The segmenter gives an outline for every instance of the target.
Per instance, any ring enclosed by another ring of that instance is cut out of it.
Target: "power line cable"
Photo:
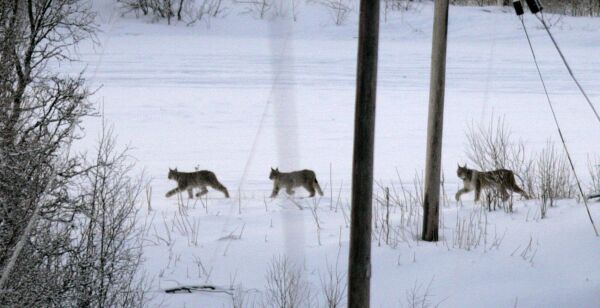
[[[535,14],[536,18],[541,22],[549,36],[560,56],[570,75],[582,94],[585,98],[588,104],[592,110],[595,116],[600,124],[600,116],[598,112],[585,91],[574,74],[567,60],[554,37],[551,32],[547,23],[546,23],[542,10],[539,14]]]
[[[559,135],[564,149],[568,159],[571,169],[574,175],[575,179],[577,183],[578,189],[583,199],[586,209],[589,218],[595,232],[596,236],[600,236],[597,230],[592,216],[589,207],[586,196],[583,192],[580,181],[578,177],[571,157],[563,134],[561,129],[551,100],[544,80],[537,59],[535,52],[533,48],[532,43],[525,24],[523,16],[519,16],[522,25],[530,48],[536,68],[542,84],[547,99],[548,105],[550,109]]]

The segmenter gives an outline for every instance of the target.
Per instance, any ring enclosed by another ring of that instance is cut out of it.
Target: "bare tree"
[[[140,303],[144,295],[143,290],[136,287],[137,269],[141,259],[141,229],[136,227],[137,207],[142,189],[143,178],[131,178],[133,165],[128,158],[126,151],[118,151],[111,131],[104,129],[98,143],[98,150],[94,159],[86,164],[89,168],[77,178],[77,182],[84,183],[76,193],[79,205],[84,210],[75,216],[75,228],[78,234],[73,244],[76,253],[70,255],[80,267],[75,269],[78,277],[77,282],[73,287],[78,302],[76,306],[113,307],[134,306]]]
[[[85,99],[90,93],[83,86],[83,78],[64,78],[44,70],[50,60],[66,60],[68,48],[93,32],[91,24],[93,15],[76,1],[35,1],[1,0],[3,9],[2,34],[1,82],[3,90],[0,94],[0,155],[2,162],[0,169],[2,181],[0,185],[0,199],[3,206],[0,216],[0,248],[0,268],[5,268],[13,250],[34,213],[38,213],[42,216],[49,212],[53,213],[54,198],[43,198],[47,193],[62,186],[67,181],[71,171],[77,166],[79,162],[67,160],[57,161],[56,157],[65,155],[63,150],[75,137],[74,132],[81,118],[90,113],[91,109]]]
[[[79,137],[79,127],[83,118],[94,113],[87,99],[91,92],[86,88],[82,76],[64,76],[48,69],[49,64],[71,59],[70,49],[83,39],[92,37],[95,29],[88,2],[76,0],[0,0],[0,274],[0,306],[74,306],[139,305],[143,299],[144,293],[137,283],[137,265],[139,261],[139,245],[135,244],[135,233],[131,223],[134,216],[132,203],[135,198],[135,183],[115,180],[101,182],[85,181],[94,174],[122,175],[128,172],[119,156],[107,155],[114,149],[101,142],[97,158],[88,163],[82,155],[74,155],[70,149],[72,142]],[[87,247],[103,247],[101,252],[91,255]],[[103,199],[110,196],[124,196],[129,191],[129,202],[123,197]],[[90,282],[102,286],[90,292]],[[86,192],[97,192],[94,198],[86,198]],[[98,245],[97,239],[105,240],[104,245]],[[92,273],[93,279],[86,278],[88,273]],[[91,241],[87,234],[93,234]]]

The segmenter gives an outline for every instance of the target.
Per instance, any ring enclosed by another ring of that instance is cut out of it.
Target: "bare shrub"
[[[272,9],[275,0],[234,0],[234,4],[244,6],[244,14],[250,14],[255,17],[260,19],[264,19],[268,16],[268,12]]]
[[[275,256],[272,260],[267,271],[266,278],[267,281],[264,300],[264,306],[270,307],[285,308],[307,307],[310,306],[310,287],[303,277],[300,268],[285,257],[279,256]]]
[[[455,5],[476,6],[486,6],[499,5],[503,6],[510,5],[510,1],[508,0],[451,0],[451,4]]]
[[[171,22],[171,18],[175,16],[175,12],[178,12],[178,20],[181,20],[181,11],[184,4],[184,0],[117,0],[122,9],[125,13],[134,12],[138,17],[140,12],[144,15],[150,15],[157,19],[167,19],[169,25]],[[179,8],[175,8],[175,2],[178,1]]]
[[[404,307],[417,308],[421,308],[436,307],[440,305],[432,302],[434,296],[431,292],[431,286],[433,282],[433,279],[426,285],[417,282],[416,280],[413,288],[405,292],[405,303]]]
[[[536,239],[534,242],[534,237],[530,233],[530,238],[527,243],[526,245],[519,245],[511,254],[511,256],[513,256],[518,252],[520,252],[519,255],[523,260],[527,262],[533,266],[535,262],[533,262],[538,250],[540,245],[538,240]]]
[[[568,1],[560,0],[543,0],[542,4],[544,11],[557,14],[576,16],[600,16],[600,2],[593,0],[572,0]],[[505,6],[509,5],[513,1],[507,0],[452,0],[451,4],[457,5],[476,6],[485,6],[498,5]]]
[[[273,19],[280,18],[282,19],[291,17],[293,21],[297,21],[301,0],[233,0],[235,4],[243,7],[243,14],[249,14],[258,19]]]
[[[487,216],[486,212],[480,208],[476,208],[471,211],[467,217],[463,218],[459,217],[459,213],[457,212],[456,225],[453,234],[452,243],[452,247],[467,250],[471,250],[477,247],[484,242],[484,237],[487,237]]]
[[[336,261],[335,267],[327,266],[327,273],[324,275],[320,275],[321,289],[322,294],[324,299],[324,306],[329,308],[333,308],[342,307],[347,287],[347,283],[346,274],[339,271],[338,266],[338,262]],[[338,254],[338,261],[339,259],[339,252]]]
[[[541,205],[540,209],[541,217],[545,219],[548,207],[553,207],[556,199],[565,198],[572,198],[575,194],[574,178],[565,154],[557,151],[553,143],[548,142],[545,148],[539,154],[536,162],[537,186],[537,191],[538,195],[541,200]]]
[[[347,18],[349,13],[351,13],[354,9],[352,1],[348,0],[312,0],[316,3],[326,8],[331,17],[336,25],[341,25],[345,22]]]
[[[467,216],[463,217],[457,211],[456,224],[452,236],[452,247],[455,248],[470,251],[482,246],[484,251],[499,248],[504,238],[504,235],[499,235],[494,225],[493,233],[488,221],[486,209],[482,208],[474,208],[469,212]]]
[[[391,11],[406,11],[410,10],[411,6],[414,1],[410,0],[384,0],[384,12]]]
[[[479,169],[485,170],[505,168],[512,169],[520,169],[521,165],[524,160],[524,146],[522,142],[514,143],[511,139],[511,133],[504,120],[505,119],[501,117],[495,120],[492,118],[487,126],[481,125],[477,126],[473,125],[470,126],[467,134],[468,148],[467,156]]]
[[[558,14],[576,16],[600,16],[600,2],[593,0],[573,0],[569,1],[555,0],[544,0],[542,3],[545,11]]]
[[[213,17],[221,16],[225,11],[222,0],[116,0],[124,14],[132,12],[137,16],[150,16],[156,20],[162,19],[166,19],[168,24],[171,24],[171,19],[176,17],[178,21],[185,21],[189,24],[202,20],[207,22]]]
[[[379,183],[377,183],[382,193],[376,193],[373,217],[373,239],[377,241],[380,246],[382,241],[390,247],[395,248],[401,243],[405,243],[409,244],[419,239],[420,225],[421,227],[423,216],[423,192],[424,188],[422,176],[416,174],[411,182],[405,183],[398,174],[398,185],[391,183],[389,187],[384,187]]]
[[[231,294],[232,302],[232,306],[230,307],[236,308],[263,307],[260,303],[260,297],[258,291],[254,290],[248,290],[244,288],[242,284],[237,284],[235,287],[231,286],[233,293]]]
[[[588,171],[590,179],[590,182],[588,186],[588,190],[591,195],[596,195],[600,194],[600,160],[598,157],[590,158],[588,156]]]
[[[410,247],[415,242],[420,240],[420,233],[423,220],[424,185],[422,174],[415,173],[411,181],[405,181],[397,174],[398,178],[397,181],[389,183],[387,187],[380,183],[376,183],[379,189],[375,194],[373,210],[373,231],[372,236],[374,241],[380,246],[384,244],[393,248],[397,248],[402,243],[406,244]],[[440,205],[449,204],[445,187],[444,181],[441,181],[440,186],[441,194],[440,201]],[[444,217],[440,214],[440,227],[441,237],[444,238]]]
[[[388,15],[392,13],[402,13],[410,11],[410,10],[414,10],[419,7],[415,4],[422,1],[408,0],[383,0],[383,13],[384,21],[388,22],[387,21]]]
[[[74,261],[73,294],[77,301],[77,306],[110,307],[136,306],[143,304],[145,291],[138,286],[139,276],[138,269],[141,261],[143,229],[137,227],[137,212],[143,185],[143,179],[130,177],[133,166],[125,152],[118,152],[111,131],[104,130],[101,136],[95,160],[90,163],[92,167],[79,178],[79,183],[85,183],[78,195],[82,213],[76,214],[72,227],[80,233],[72,244],[72,250],[68,257]]]
[[[220,17],[225,15],[227,11],[227,7],[223,6],[223,0],[198,0],[198,4],[194,1],[192,2],[188,2],[184,9],[185,15],[187,16],[186,20],[188,20],[188,25],[190,25],[201,21],[209,25],[212,18]]]

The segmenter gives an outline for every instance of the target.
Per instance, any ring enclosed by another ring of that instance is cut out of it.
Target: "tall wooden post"
[[[368,308],[370,303],[371,249],[371,241],[373,174],[374,140],[376,95],[379,22],[379,12],[380,0],[360,0],[360,22],[359,29],[357,75],[355,118],[352,181],[352,204],[348,280],[348,308]]]
[[[440,180],[443,126],[443,116],[445,81],[446,55],[449,0],[435,0],[431,67],[430,90],[427,139],[424,204],[423,225],[422,239],[426,241],[438,241]]]

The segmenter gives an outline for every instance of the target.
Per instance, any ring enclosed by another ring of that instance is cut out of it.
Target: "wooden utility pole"
[[[360,0],[360,7],[356,96],[353,161],[352,180],[352,204],[348,280],[348,308],[368,308],[370,303],[371,249],[371,238],[373,177],[375,114],[379,25],[379,0]]]
[[[445,87],[445,80],[447,33],[449,0],[436,0],[434,10],[434,18],[430,86],[426,159],[423,225],[422,239],[426,241],[438,241],[440,180],[443,126],[444,93]]]

